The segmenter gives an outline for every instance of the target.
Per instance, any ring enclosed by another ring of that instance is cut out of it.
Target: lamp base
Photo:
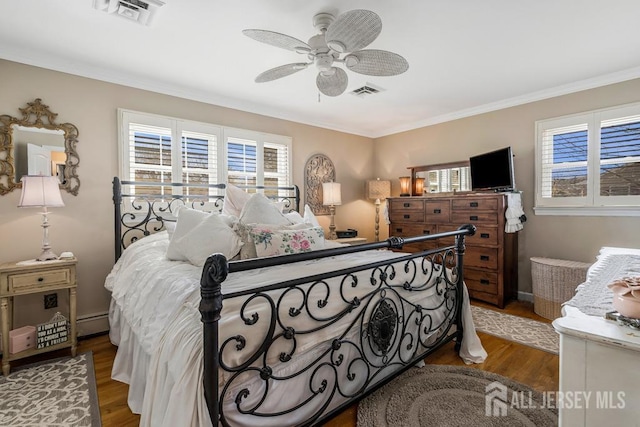
[[[403,197],[408,197],[411,195],[408,193],[401,193],[400,196]]]
[[[43,249],[42,253],[36,258],[36,261],[41,261],[56,260],[59,258],[56,254],[52,252],[50,248],[46,248],[48,249]]]

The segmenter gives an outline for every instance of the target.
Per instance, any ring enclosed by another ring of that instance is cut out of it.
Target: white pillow
[[[288,220],[294,224],[300,224],[305,222],[303,217],[296,211],[291,211],[289,212],[284,214],[284,215]]]
[[[202,266],[210,254],[221,253],[229,260],[239,253],[242,243],[241,239],[233,230],[231,226],[234,218],[223,215],[211,214],[188,208],[184,208],[179,211],[177,224],[167,249],[166,255],[169,260],[188,261],[195,266]]]
[[[256,223],[260,223],[282,225],[288,225],[293,223],[282,213],[280,208],[270,201],[267,197],[260,193],[253,193],[242,209],[242,211],[239,216],[239,221],[245,224]]]
[[[165,220],[164,222],[164,226],[168,234],[170,240],[176,228],[176,222],[168,221]]]
[[[257,223],[281,226],[294,224],[280,210],[277,206],[272,203],[267,197],[260,193],[254,193],[244,206],[239,218],[237,230],[243,244],[240,253],[242,259],[256,258],[257,255],[253,241],[248,234],[249,231],[248,226]]]
[[[305,204],[304,215],[304,222],[305,222],[312,225],[316,227],[320,227],[320,225],[316,217],[308,204]]]
[[[302,228],[297,225],[289,227],[274,227],[270,225],[263,225],[257,224],[250,227],[249,235],[253,241],[256,251],[258,257],[263,257],[308,252],[314,250],[322,249],[325,247],[324,230],[320,227]]]
[[[231,184],[227,184],[226,186],[222,212],[224,214],[238,216],[240,215],[244,206],[252,195],[235,186]]]

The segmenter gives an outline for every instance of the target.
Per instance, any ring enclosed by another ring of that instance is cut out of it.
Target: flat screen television
[[[473,191],[483,191],[487,190],[498,191],[510,191],[515,190],[515,183],[512,151],[511,147],[507,147],[498,150],[474,156],[469,159],[470,164],[471,186]]]

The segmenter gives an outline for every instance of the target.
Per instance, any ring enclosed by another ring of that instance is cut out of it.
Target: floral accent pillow
[[[256,225],[248,232],[255,245],[257,257],[262,257],[291,254],[311,251],[325,248],[324,230],[320,227],[316,227],[301,229],[290,229],[274,228]]]

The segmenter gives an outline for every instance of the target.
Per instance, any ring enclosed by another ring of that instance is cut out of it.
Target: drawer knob
[[[473,215],[469,217],[471,221],[476,221],[478,220],[478,216],[474,215]]]
[[[44,280],[44,278],[42,277],[40,277],[36,280],[39,282],[45,281]]]
[[[435,214],[439,214],[441,213],[441,209],[434,209],[433,212]]]
[[[404,202],[403,207],[408,208],[410,207],[410,203],[405,203]]]
[[[489,261],[489,256],[485,255],[481,255],[480,258],[480,260],[485,261]]]
[[[489,280],[485,279],[481,279],[480,282],[481,284],[485,285],[489,285],[490,281],[489,283]]]
[[[470,207],[478,207],[478,202],[470,202]]]
[[[480,236],[481,238],[485,238],[485,239],[490,237],[489,233],[481,233]]]
[[[429,235],[430,234],[430,230],[423,230],[423,234]]]
[[[404,219],[409,219],[410,217],[410,215],[408,214],[406,214],[404,215],[403,216]]]
[[[402,228],[396,228],[396,232],[398,233],[402,233]]]

